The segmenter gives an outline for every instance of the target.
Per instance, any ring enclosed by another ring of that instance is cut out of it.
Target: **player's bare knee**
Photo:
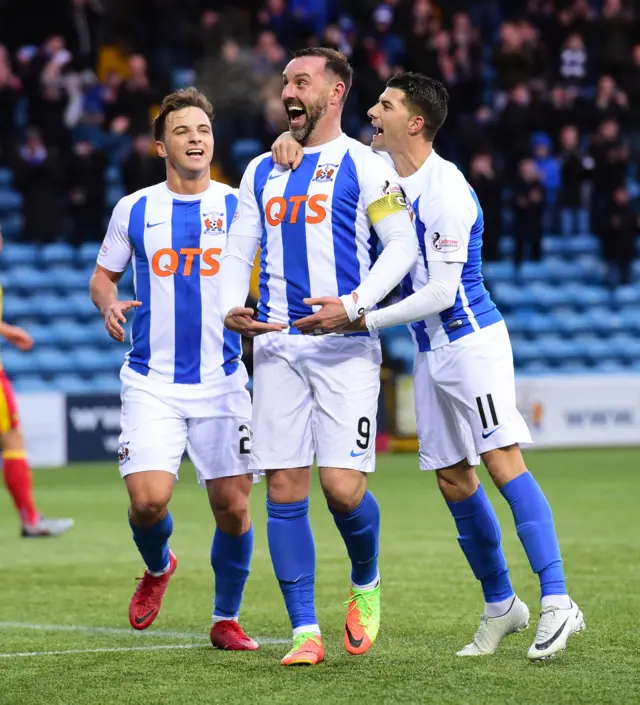
[[[474,467],[469,464],[465,460],[453,466],[436,471],[436,475],[439,488],[446,501],[451,502],[463,501],[472,495],[477,489],[480,483]]]
[[[130,517],[133,524],[141,526],[151,526],[162,520],[167,513],[168,509],[168,502],[162,498],[144,496],[132,497],[131,502]]]
[[[273,502],[279,504],[287,504],[302,501],[308,497],[310,489],[310,467],[300,468],[282,470],[269,470],[266,472],[267,480],[267,490],[269,499]]]
[[[16,429],[10,429],[0,436],[0,446],[3,452],[22,452],[25,450],[24,439],[20,429],[14,428]]]
[[[499,489],[515,478],[527,471],[526,465],[523,458],[521,450],[518,444],[517,444],[489,451],[482,455],[482,459],[494,483]]]
[[[349,469],[320,468],[320,479],[322,488],[329,506],[337,512],[346,513],[354,510],[361,502],[367,488],[367,481],[366,474],[358,471]]]
[[[233,535],[241,535],[249,529],[250,525],[249,499],[252,482],[252,475],[244,475],[235,477],[223,478],[207,481],[207,489],[211,508],[215,518],[216,524],[223,532]]]

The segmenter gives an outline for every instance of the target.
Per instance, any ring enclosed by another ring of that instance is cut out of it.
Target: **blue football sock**
[[[329,507],[333,515],[335,523],[343,538],[352,565],[351,578],[353,584],[360,586],[368,585],[373,582],[378,574],[378,564],[380,521],[380,512],[378,504],[374,496],[367,489],[360,504],[353,511],[346,513],[340,513]]]
[[[566,586],[560,551],[551,509],[548,501],[534,477],[527,471],[509,482],[501,488],[501,492],[509,504],[512,511],[517,531],[533,571],[539,575],[542,596],[566,594]]]
[[[267,498],[267,510],[268,514],[267,529],[269,547],[274,570],[282,591],[292,627],[317,624],[314,595],[315,577],[315,546],[308,515],[309,499],[303,501],[278,505]]]
[[[214,609],[213,616],[225,619],[232,619],[238,616],[244,588],[248,577],[254,537],[253,526],[250,526],[249,530],[240,536],[228,535],[216,527],[211,548],[211,564],[214,572],[215,582]]]
[[[501,530],[494,510],[481,484],[473,495],[464,500],[457,502],[447,502],[458,529],[458,542],[476,578],[480,581],[486,603],[500,602],[514,595],[514,591],[510,581],[507,563],[501,545]]]
[[[142,527],[134,525],[129,517],[129,521],[133,534],[133,538],[147,568],[152,573],[160,573],[168,567],[170,561],[168,540],[173,530],[173,521],[171,513],[167,512],[164,518],[150,527]]]

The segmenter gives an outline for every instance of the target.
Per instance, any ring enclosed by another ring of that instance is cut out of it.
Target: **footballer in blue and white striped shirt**
[[[136,307],[130,345],[122,370],[122,429],[119,454],[120,469],[131,499],[129,517],[134,540],[148,569],[129,606],[130,624],[136,629],[146,629],[157,616],[168,581],[177,564],[168,546],[173,524],[168,506],[185,449],[195,465],[200,484],[206,486],[217,525],[210,554],[216,582],[211,643],[226,649],[258,649],[236,623],[254,541],[248,504],[253,476],[248,463],[251,435],[251,401],[246,389],[247,373],[241,359],[241,337],[223,328],[220,310],[220,261],[237,205],[237,190],[209,179],[213,152],[212,107],[207,98],[194,89],[184,89],[166,97],[154,125],[158,154],[166,161],[167,181],[123,197],[114,209],[91,282],[92,299],[105,318],[106,329],[115,340],[124,341],[125,313]],[[130,262],[133,266],[136,302],[117,301],[117,284]],[[268,331],[279,327],[264,325]]]
[[[315,549],[308,517],[310,470],[315,458],[320,468],[320,481],[352,562],[351,591],[343,644],[351,654],[365,653],[376,638],[380,619],[378,555],[379,509],[367,486],[366,473],[375,470],[375,444],[381,353],[377,334],[302,336],[295,323],[314,312],[307,299],[320,295],[334,295],[322,313],[336,325],[357,319],[398,284],[418,259],[418,246],[407,206],[394,169],[367,147],[341,133],[341,115],[351,82],[351,68],[343,55],[331,49],[313,48],[298,52],[284,70],[283,102],[288,114],[291,131],[305,149],[301,166],[294,172],[275,165],[269,153],[255,158],[246,171],[240,187],[238,217],[232,226],[222,265],[222,312],[228,330],[252,334],[256,325],[279,324],[287,328],[256,338],[254,353],[254,396],[252,468],[266,472],[268,485],[268,536],[274,568],[283,593],[293,629],[294,644],[282,664],[319,663],[325,655],[314,605]],[[242,306],[248,293],[250,270],[260,246],[260,296],[256,322]],[[378,239],[384,248],[377,258]]]

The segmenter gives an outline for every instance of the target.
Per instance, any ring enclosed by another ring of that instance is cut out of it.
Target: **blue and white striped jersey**
[[[404,295],[408,296],[423,288],[428,280],[429,261],[464,262],[461,280],[453,307],[410,325],[410,330],[421,353],[439,347],[501,320],[501,316],[483,283],[481,251],[484,226],[483,213],[475,193],[456,166],[433,152],[418,171],[408,177],[401,179],[401,184],[411,204],[420,250],[420,256],[414,268],[405,278],[402,286]]]
[[[229,227],[237,209],[237,190],[212,180],[209,189],[205,193],[189,196],[172,193],[165,182],[138,191],[121,199],[114,210],[96,263],[112,272],[123,272],[132,260],[136,299],[143,303],[135,311],[130,348],[124,364],[141,375],[179,384],[195,385],[223,379],[237,370],[241,355],[240,336],[223,328],[219,308],[218,273]]]
[[[318,147],[305,148],[303,161],[296,171],[275,166],[269,153],[251,161],[244,175],[240,189],[239,215],[231,230],[231,235],[258,240],[261,247],[258,316],[259,321],[290,324],[312,313],[312,308],[302,302],[309,297],[346,295],[356,289],[367,276],[376,259],[378,239],[373,227],[386,216],[407,209],[398,185],[399,177],[391,166],[367,146],[344,135]],[[298,330],[290,326],[288,333],[297,334]]]

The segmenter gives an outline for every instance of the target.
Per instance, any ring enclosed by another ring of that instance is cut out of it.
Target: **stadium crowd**
[[[400,70],[418,70],[444,81],[451,95],[450,117],[437,139],[438,152],[461,165],[478,194],[485,213],[484,259],[497,260],[501,233],[515,236],[515,261],[539,259],[543,232],[594,232],[601,238],[603,257],[612,264],[616,281],[628,282],[637,231],[638,159],[640,152],[640,27],[636,3],[622,0],[460,0],[440,3],[429,0],[377,0],[337,2],[330,0],[265,0],[264,5],[196,0],[137,1],[55,0],[46,15],[39,15],[30,1],[4,15],[0,28],[0,164],[12,168],[15,185],[23,197],[23,239],[39,242],[67,239],[75,243],[102,238],[105,215],[113,204],[105,176],[109,164],[118,168],[120,189],[129,192],[163,179],[163,164],[156,156],[148,124],[164,92],[194,82],[216,105],[215,177],[236,185],[248,160],[265,149],[288,126],[280,99],[282,70],[291,49],[317,43],[341,49],[355,68],[354,90],[345,115],[346,130],[368,144],[372,133],[366,114],[390,76]]]

